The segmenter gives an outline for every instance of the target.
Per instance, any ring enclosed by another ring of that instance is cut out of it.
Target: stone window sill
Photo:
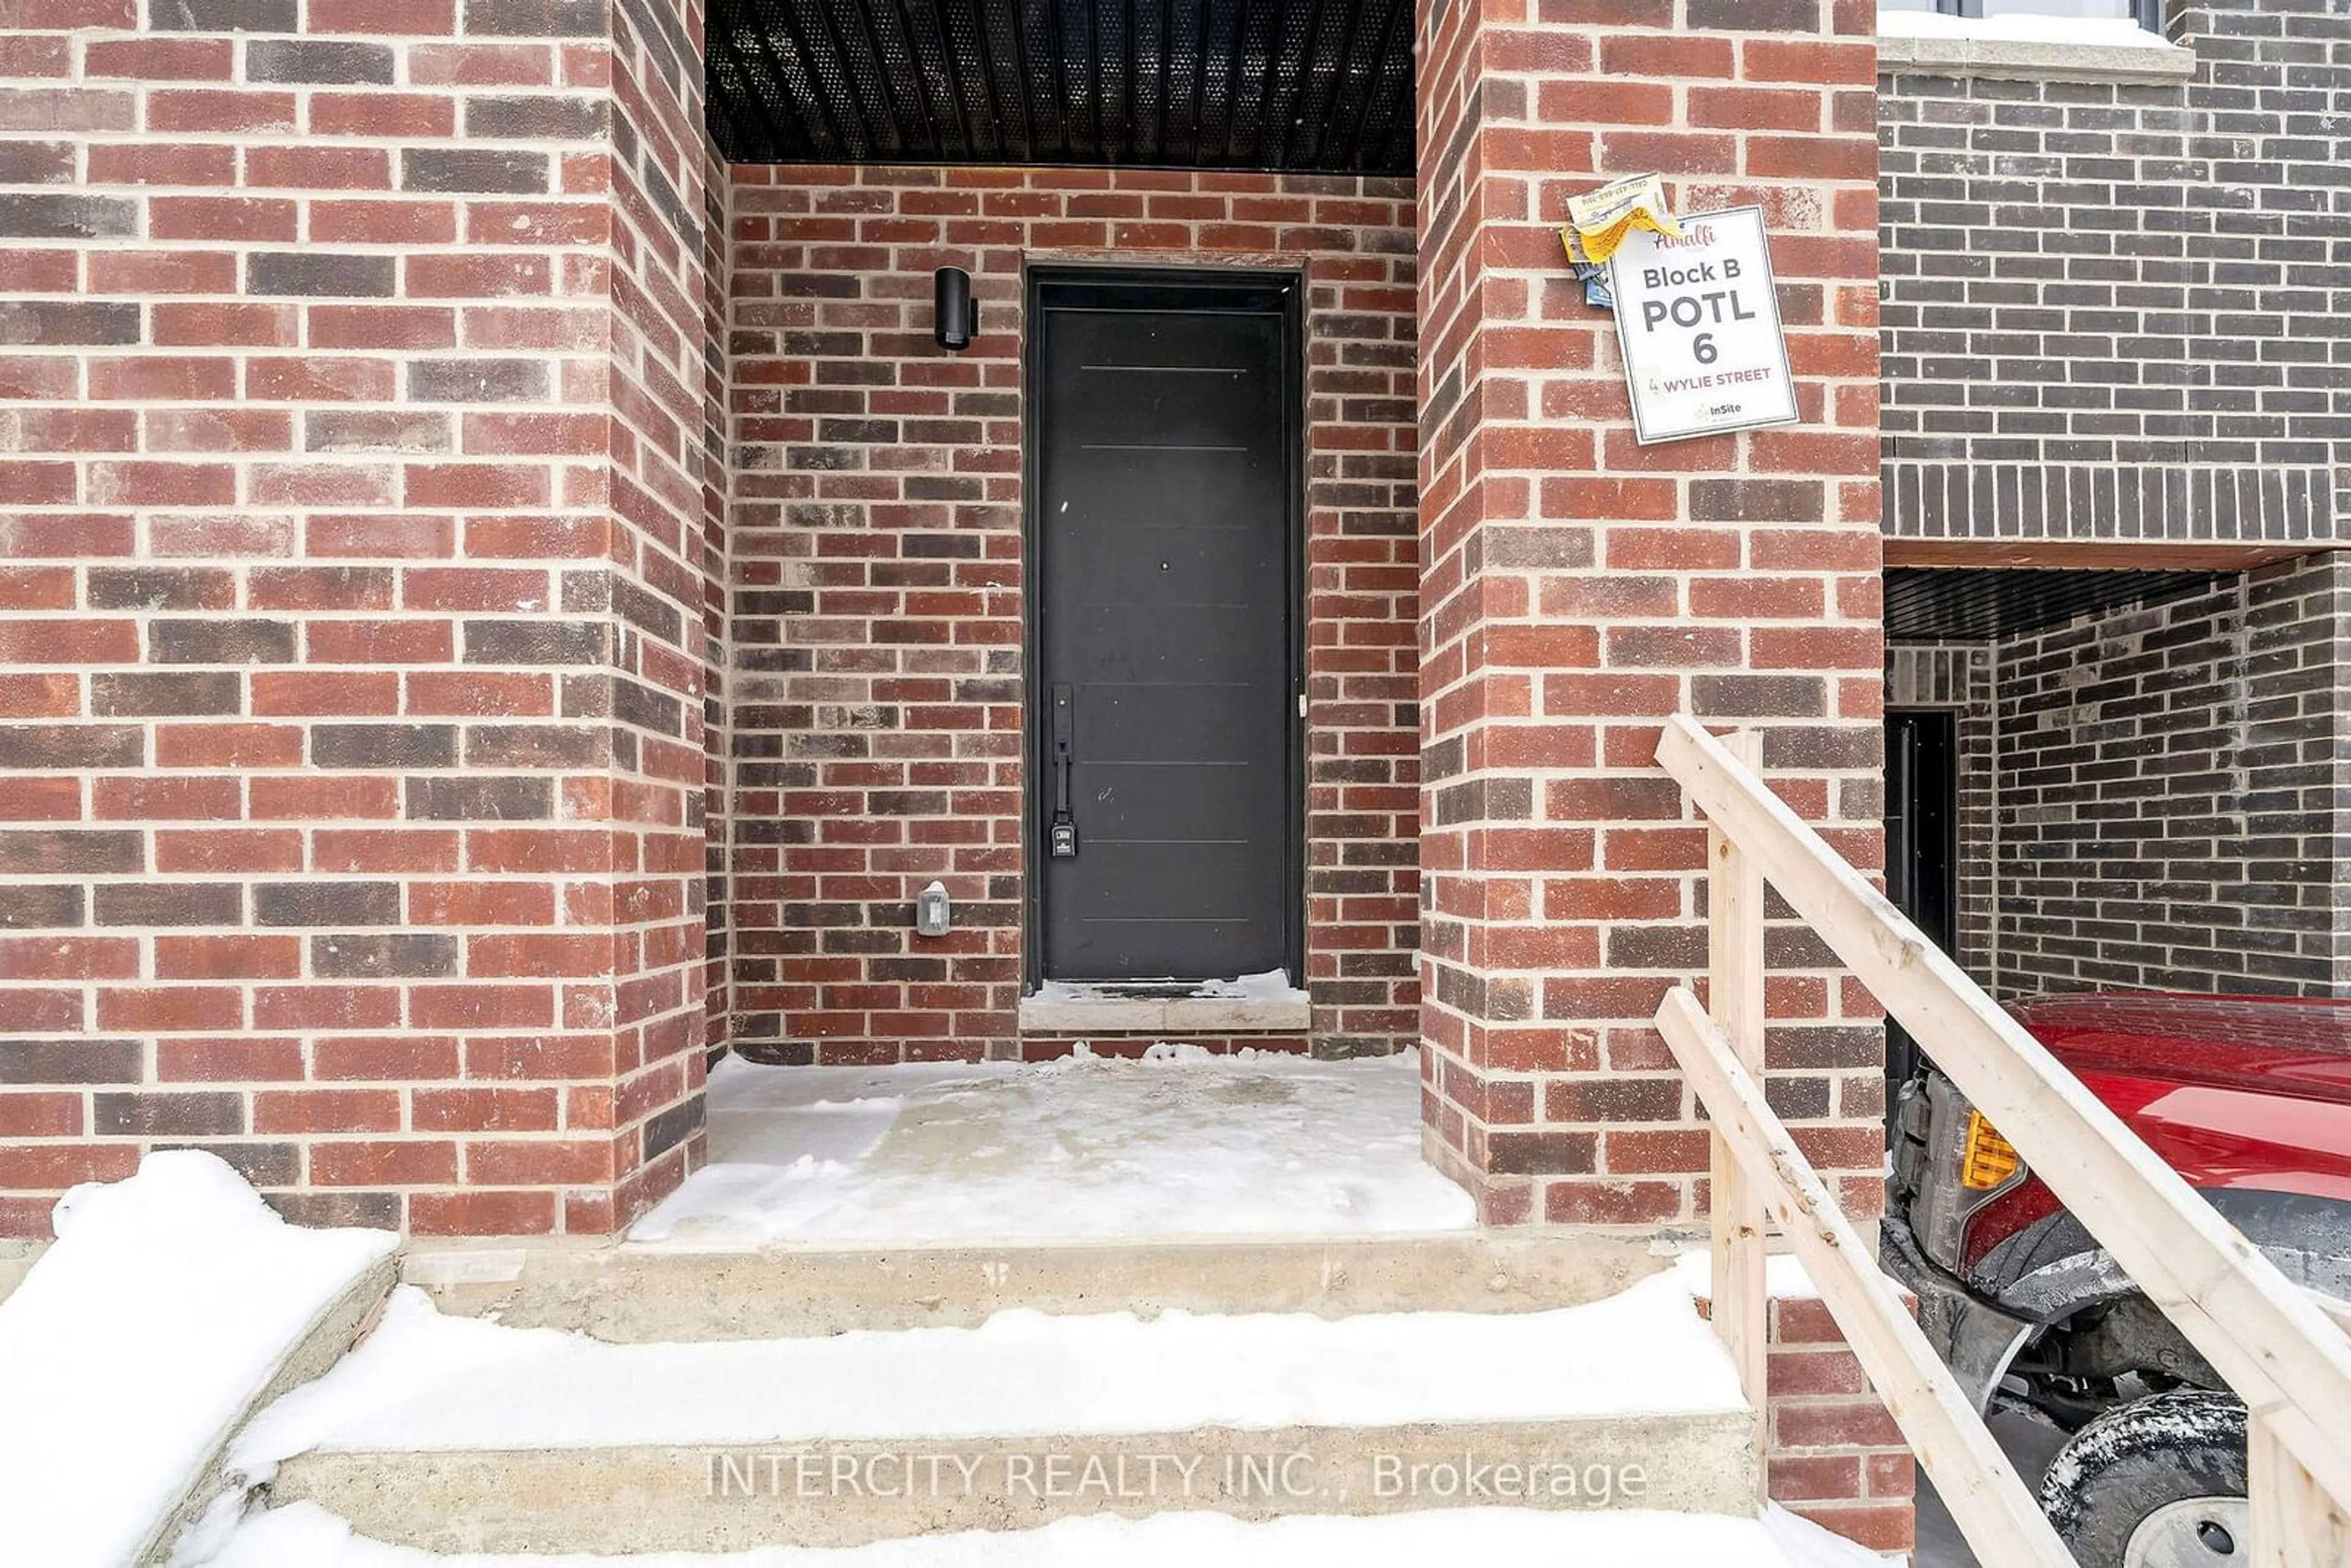
[[[2168,86],[2182,83],[2194,76],[2197,59],[2192,49],[2173,45],[2157,47],[1965,36],[1896,36],[1878,38],[1878,61],[1880,73],[2082,83]]]
[[[1022,1034],[1079,1035],[1113,1032],[1263,1033],[1303,1031],[1311,1027],[1311,1006],[1304,998],[1288,998],[1194,997],[1127,997],[1106,995],[1074,998],[1028,996],[1019,1002],[1018,1027]]]

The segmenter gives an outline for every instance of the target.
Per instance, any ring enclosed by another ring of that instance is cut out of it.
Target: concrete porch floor
[[[828,1068],[760,1066],[729,1057],[712,1071],[708,1092],[710,1163],[630,1230],[628,1248],[721,1252],[801,1245],[956,1245],[1389,1236],[1466,1230],[1476,1222],[1471,1199],[1422,1160],[1417,1055],[1338,1061],[1156,1048],[1142,1061],[1077,1058],[1050,1062]]]

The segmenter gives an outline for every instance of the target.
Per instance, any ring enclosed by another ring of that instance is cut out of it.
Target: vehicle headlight
[[[1969,1108],[1961,1162],[1960,1178],[1963,1186],[1972,1190],[1995,1191],[2011,1180],[2022,1166],[2018,1152],[1980,1111]]]
[[[1926,1179],[1921,1183],[1911,1218],[1912,1231],[1925,1256],[1951,1273],[1962,1272],[1963,1243],[1968,1223],[1976,1212],[2025,1178],[2028,1171],[2017,1151],[1948,1079],[1936,1072],[1927,1079]]]

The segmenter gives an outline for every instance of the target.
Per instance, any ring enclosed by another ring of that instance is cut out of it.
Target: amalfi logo
[[[1666,250],[1672,250],[1711,246],[1715,242],[1715,232],[1711,225],[1696,224],[1687,227],[1679,238],[1659,235],[1656,240],[1656,248]]]

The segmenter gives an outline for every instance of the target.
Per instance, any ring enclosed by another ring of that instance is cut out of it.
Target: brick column
[[[1784,796],[1865,868],[1878,865],[1880,654],[1874,7],[1868,0],[1489,0],[1430,13],[1422,59],[1423,621],[1425,956],[1429,1147],[1497,1222],[1690,1223],[1701,1216],[1707,1138],[1649,1019],[1664,989],[1704,969],[1702,831],[1650,759],[1659,720],[1677,710],[1766,729],[1766,761]],[[1766,211],[1803,416],[1798,428],[1637,447],[1611,319],[1584,306],[1556,238],[1568,197],[1613,175],[1661,171],[1682,213],[1760,203]],[[1879,1037],[1867,999],[1842,984],[1803,932],[1773,932],[1773,1095],[1818,1160],[1867,1206],[1878,1163]]]
[[[608,1231],[682,1176],[699,1127],[704,641],[703,159],[698,20],[632,0],[20,0],[0,42],[0,1233],[39,1234],[59,1187],[128,1171],[144,1146],[193,1142],[229,1157],[297,1217],[455,1232]]]
[[[1879,865],[1881,668],[1874,0],[1485,0],[1423,5],[1420,96],[1424,1101],[1429,1156],[1475,1194],[1486,1220],[1697,1227],[1704,1214],[1708,1134],[1650,1020],[1662,992],[1704,971],[1703,831],[1651,758],[1660,720],[1684,709],[1723,726],[1761,726],[1775,788],[1865,869]],[[1638,447],[1610,317],[1584,306],[1556,237],[1568,198],[1613,176],[1661,172],[1681,213],[1760,204],[1766,211],[1803,421],[1791,429]],[[1770,1087],[1775,1104],[1858,1216],[1879,1204],[1881,1042],[1874,1008],[1802,929],[1771,931]],[[1872,1402],[1788,1398],[1860,1388],[1780,1376],[1832,1361],[1775,1356],[1774,1492],[1885,1547],[1908,1540],[1908,1479]]]

